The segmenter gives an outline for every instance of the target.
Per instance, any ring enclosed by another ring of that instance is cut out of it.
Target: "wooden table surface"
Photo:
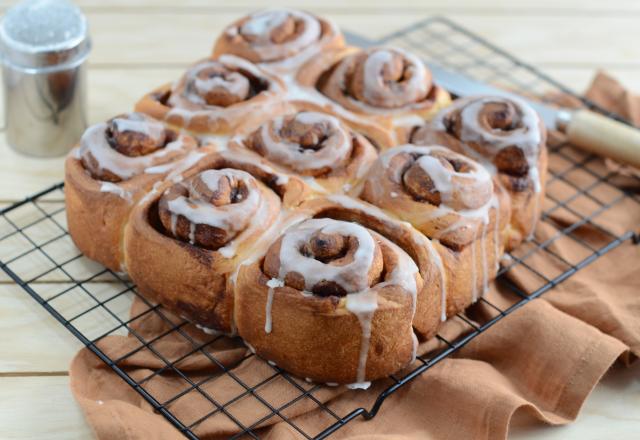
[[[584,89],[596,69],[602,68],[614,74],[628,86],[640,91],[640,2],[633,0],[465,0],[453,2],[445,0],[415,1],[387,0],[347,1],[339,0],[307,1],[287,5],[308,9],[334,19],[342,28],[371,37],[379,37],[429,15],[443,14],[534,65],[577,91]],[[99,0],[77,0],[88,16],[94,47],[90,60],[90,122],[97,122],[131,108],[136,99],[156,85],[176,78],[187,64],[208,54],[216,34],[233,19],[263,5],[256,0],[236,0],[229,2],[210,0],[117,0],[106,2]],[[69,392],[67,371],[70,359],[82,345],[19,288],[0,275],[0,439],[92,439],[92,434]],[[570,426],[558,428],[545,427],[524,418],[518,420],[511,434],[511,438],[574,438],[587,439],[640,437],[640,366],[638,362],[631,369],[615,367],[589,398],[578,420]],[[63,159],[35,159],[18,155],[10,150],[0,131],[0,208],[63,179]],[[12,2],[0,1],[3,11]],[[273,6],[284,2],[272,0],[269,4]]]

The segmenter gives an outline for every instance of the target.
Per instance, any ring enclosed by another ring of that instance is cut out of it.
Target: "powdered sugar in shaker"
[[[77,141],[86,127],[86,81],[85,62],[91,46],[85,17],[79,9],[67,0],[26,0],[9,9],[0,23],[0,50],[3,68],[5,130],[8,143],[16,151],[35,156],[55,156],[65,154]]]

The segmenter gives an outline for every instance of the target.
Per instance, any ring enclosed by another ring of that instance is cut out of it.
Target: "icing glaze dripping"
[[[265,308],[265,333],[269,334],[272,330],[272,306],[275,288],[284,286],[284,282],[278,279],[272,278],[266,284],[268,287],[268,291],[267,300]]]

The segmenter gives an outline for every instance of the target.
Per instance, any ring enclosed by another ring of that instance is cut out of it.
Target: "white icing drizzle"
[[[194,200],[182,195],[168,202],[168,208],[173,214],[183,216],[192,223],[206,225],[234,232],[238,231],[242,228],[240,220],[255,212],[260,202],[260,195],[255,186],[254,178],[244,171],[232,169],[224,169],[222,170],[207,170],[200,173],[200,180],[206,184],[211,191],[216,191],[220,181],[223,177],[243,181],[249,189],[247,198],[238,202],[220,206],[216,206],[201,200]],[[193,186],[190,191],[196,191]]]
[[[148,169],[163,161],[170,153],[182,150],[184,146],[184,136],[180,135],[176,140],[166,144],[165,146],[147,155],[131,157],[120,153],[109,145],[106,136],[106,132],[108,127],[107,123],[102,122],[89,127],[82,136],[78,153],[79,157],[85,157],[89,155],[93,157],[101,170],[105,170],[117,176],[122,180],[126,180],[138,175],[145,173]]]
[[[442,322],[446,321],[447,316],[446,312],[447,306],[447,281],[445,268],[442,259],[440,255],[434,247],[431,241],[425,238],[424,242],[428,243],[427,248],[433,261],[438,269],[440,278],[441,290],[441,320]],[[440,242],[437,239],[432,240],[438,243]]]
[[[261,234],[259,238],[252,243],[253,244],[248,250],[246,255],[250,255],[238,265],[232,274],[230,279],[234,287],[237,283],[237,277],[242,266],[247,266],[254,263],[264,256],[268,248],[273,242],[277,234],[286,232],[290,227],[294,226],[302,221],[307,219],[306,215],[300,212],[292,213],[285,209],[281,210],[277,219]]]
[[[477,271],[476,252],[477,238],[478,230],[475,230],[474,238],[470,245],[471,247],[471,262],[472,266],[471,268],[472,290],[472,303],[476,302],[478,298],[477,285]]]
[[[282,185],[286,185],[291,177],[283,173],[279,172],[263,160],[260,156],[253,152],[248,150],[243,150],[242,155],[238,155],[236,151],[228,150],[217,153],[223,158],[238,164],[246,164],[258,168],[265,173],[274,176],[276,181],[276,185],[280,186]]]
[[[230,141],[233,140],[230,135],[208,134],[198,135],[197,137],[202,145],[210,145],[214,147],[216,151],[226,150]]]
[[[304,274],[305,290],[310,291],[315,285],[324,280],[336,282],[348,292],[359,292],[368,288],[368,275],[373,259],[376,243],[367,229],[355,223],[346,222],[329,219],[310,219],[289,230],[283,237],[280,253],[280,269],[279,278],[284,279],[289,272],[296,272]],[[312,257],[305,256],[301,252],[301,248],[317,232],[355,237],[358,242],[358,247],[354,254],[351,262],[340,266],[326,264]]]
[[[105,192],[112,193],[119,197],[123,199],[128,203],[133,203],[133,198],[131,193],[120,186],[114,183],[110,182],[102,182],[100,189],[101,192]]]
[[[371,382],[366,381],[368,382],[358,382],[346,385],[347,388],[353,390],[359,389],[364,390],[368,389],[371,385]]]
[[[474,197],[470,191],[464,191],[461,184],[456,184],[453,179],[455,176],[464,178],[466,183],[472,182],[478,185],[485,185],[491,178],[488,172],[482,167],[477,166],[473,172],[467,173],[457,172],[444,166],[442,162],[438,158],[428,155],[423,155],[418,158],[416,162],[429,176],[434,184],[436,189],[440,192],[441,198],[443,203],[447,204],[451,202],[454,192],[458,192],[463,197]],[[466,199],[464,202],[468,205],[470,202]]]
[[[168,174],[167,179],[175,183],[182,181],[183,177],[182,173],[183,173],[198,163],[202,158],[206,156],[206,153],[198,151],[192,151],[184,158],[178,162],[172,167],[172,171]]]
[[[417,356],[417,352],[419,344],[418,341],[417,337],[415,333],[416,332],[412,332],[412,358],[411,363],[412,363],[416,360]]]
[[[371,289],[366,291],[348,294],[346,298],[346,308],[357,317],[361,327],[361,339],[356,378],[356,382],[365,382],[366,366],[368,356],[371,334],[371,330],[373,317],[378,305],[377,300],[377,293]]]
[[[539,217],[538,212],[539,211],[540,199],[541,183],[539,175],[539,171],[537,167],[531,168],[530,166],[529,173],[534,184],[534,195],[533,193],[534,205],[533,212],[531,229],[528,237],[526,238],[529,240],[533,240],[535,235],[535,231]]]
[[[159,181],[155,182],[150,191],[146,194],[140,199],[140,204],[145,204],[147,203],[153,198],[157,195],[159,187],[161,186],[163,182],[162,181]]]
[[[196,328],[209,335],[217,336],[222,335],[226,335],[226,333],[220,331],[215,329],[206,327],[198,324],[194,324]]]
[[[272,305],[275,289],[275,288],[284,286],[284,282],[278,279],[272,278],[265,284],[269,287],[265,311],[265,333],[269,334],[272,330]]]
[[[366,366],[369,349],[373,316],[378,306],[378,291],[388,285],[399,286],[412,297],[412,316],[415,312],[417,292],[416,276],[419,272],[417,265],[401,248],[386,238],[355,223],[323,218],[306,220],[289,229],[283,236],[279,256],[280,261],[279,278],[270,280],[267,284],[269,288],[267,303],[268,315],[271,311],[270,304],[273,299],[273,289],[280,286],[288,273],[295,272],[303,275],[306,291],[312,290],[315,285],[322,281],[334,281],[347,291],[345,308],[356,316],[361,326],[361,340],[356,381],[363,382],[366,375]],[[300,250],[318,231],[327,234],[338,234],[344,237],[356,237],[359,246],[354,253],[351,262],[340,266],[329,265],[302,254]],[[374,236],[390,250],[395,253],[397,260],[393,270],[387,274],[384,281],[372,287],[368,286],[368,274],[372,265],[375,246]],[[271,330],[270,318],[266,318],[270,325],[264,327],[268,334]]]

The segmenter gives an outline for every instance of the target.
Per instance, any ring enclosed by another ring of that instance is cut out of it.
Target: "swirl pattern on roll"
[[[152,167],[170,162],[176,159],[187,151],[197,148],[195,140],[189,136],[179,134],[172,130],[167,128],[159,121],[140,113],[129,113],[117,116],[104,123],[100,123],[88,128],[81,138],[78,155],[84,167],[94,179],[109,182],[120,182],[141,174]]]
[[[161,196],[158,206],[160,220],[165,231],[176,239],[210,250],[220,250],[236,238],[251,225],[265,217],[268,205],[262,197],[260,183],[250,174],[244,171],[234,169],[204,170],[196,175],[167,189]]]
[[[410,222],[429,237],[439,239],[448,246],[459,248],[474,240],[479,224],[488,222],[488,212],[494,200],[494,188],[492,178],[485,168],[467,157],[440,146],[421,147],[412,145],[406,145],[390,149],[381,155],[370,171],[363,187],[362,198],[378,206],[393,212],[400,217]]]
[[[433,89],[431,74],[419,58],[412,54],[397,48],[376,48],[357,52],[347,56],[340,61],[319,84],[320,91],[349,110],[370,113],[378,113],[382,114],[397,110],[415,109],[431,105],[429,96]]]
[[[438,114],[431,123],[433,129],[445,132],[464,143],[462,146],[464,153],[500,172],[517,177],[527,176],[535,168],[544,140],[539,116],[528,104],[516,98],[482,96],[455,100],[451,106]],[[423,127],[416,130],[412,137],[412,142],[422,145],[430,127]]]
[[[284,280],[285,285],[301,291],[308,291],[320,296],[341,296],[365,290],[377,282],[382,274],[383,264],[382,254],[380,248],[369,231],[357,224],[326,219],[318,219],[307,221],[285,233],[279,245],[279,252],[269,251],[265,260],[265,272],[272,277]]]
[[[230,53],[247,59],[255,63],[275,62],[300,57],[306,58],[336,40],[342,41],[342,37],[335,25],[330,22],[303,11],[287,9],[272,9],[257,12],[242,18],[228,27],[218,39],[214,53]]]
[[[411,318],[415,310],[417,293],[422,287],[423,282],[416,264],[406,252],[385,237],[357,223],[325,218],[318,218],[303,221],[287,230],[267,251],[263,266],[264,274],[272,278],[267,283],[269,289],[267,298],[265,332],[272,333],[271,315],[274,297],[278,288],[291,288],[305,296],[311,295],[316,297],[327,298],[334,304],[340,304],[343,297],[343,306],[357,318],[361,328],[360,345],[355,378],[356,382],[364,382],[366,377],[367,360],[370,354],[370,343],[374,329],[374,316],[386,292],[410,296]]]
[[[222,108],[227,108],[240,103],[248,101],[265,92],[278,90],[278,86],[255,66],[245,60],[229,55],[224,55],[215,60],[204,60],[191,67],[174,87],[168,101],[170,106],[194,110],[202,110]]]
[[[357,140],[345,126],[335,117],[321,113],[311,112],[301,112],[294,115],[288,115],[276,118],[264,124],[245,141],[245,146],[271,161],[292,171],[305,175],[317,177],[325,175],[338,168],[344,167],[351,158]]]

